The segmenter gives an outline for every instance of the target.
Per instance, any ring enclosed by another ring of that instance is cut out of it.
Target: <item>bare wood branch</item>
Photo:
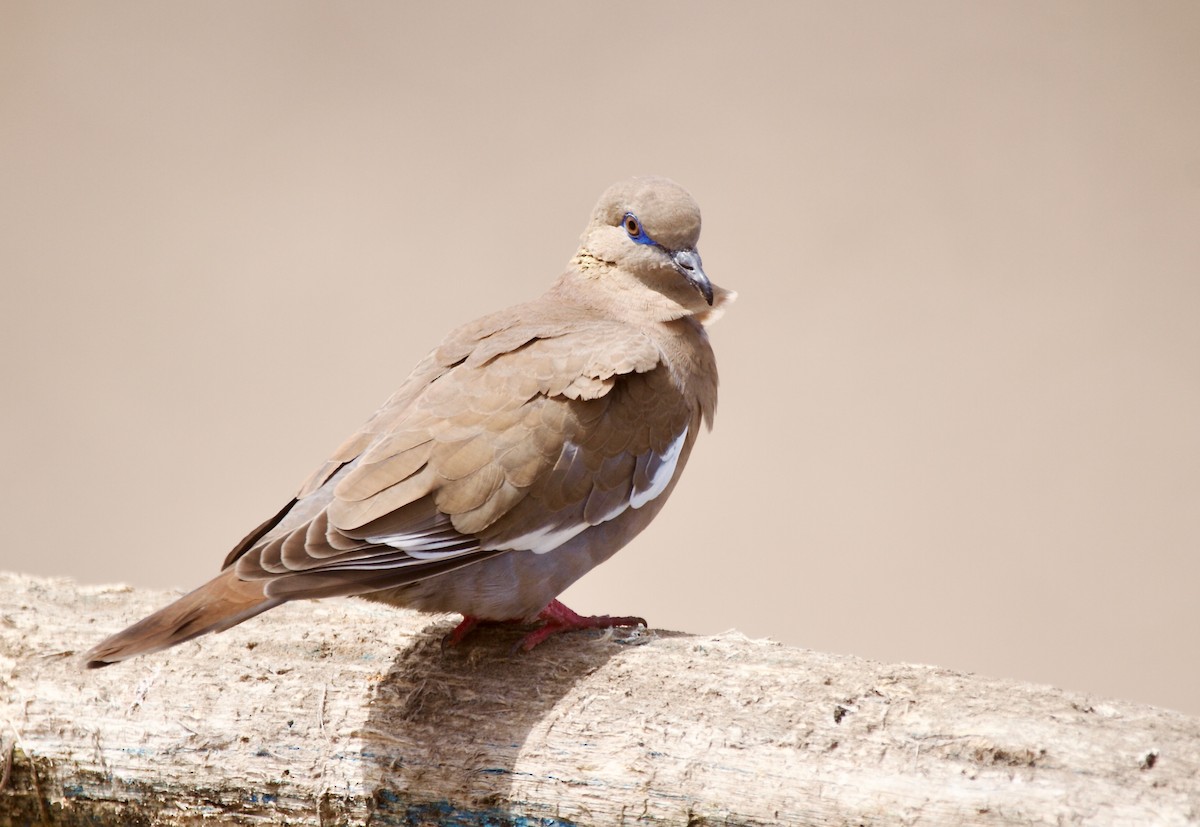
[[[221,635],[99,671],[82,671],[77,654],[103,635],[163,604],[171,595],[0,574],[0,756],[11,754],[0,799],[0,824],[188,824],[211,819],[224,824],[680,824],[1190,824],[1200,814],[1200,720],[1146,706],[919,666],[876,663],[727,635],[700,637],[660,631],[562,636],[527,654],[510,654],[516,633],[495,630],[445,653],[439,643],[453,619],[395,611],[352,600],[288,605]]]

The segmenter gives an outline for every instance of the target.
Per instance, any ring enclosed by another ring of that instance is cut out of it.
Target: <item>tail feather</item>
[[[210,632],[223,631],[281,603],[283,599],[266,597],[263,593],[263,581],[240,581],[229,569],[216,578],[122,631],[106,638],[84,654],[87,668],[99,668],[139,655],[162,650]]]

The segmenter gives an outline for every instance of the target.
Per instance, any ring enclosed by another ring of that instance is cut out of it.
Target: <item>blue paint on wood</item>
[[[376,807],[371,820],[372,824],[392,825],[410,827],[434,823],[446,827],[578,827],[572,822],[546,817],[530,817],[495,808],[485,810],[461,809],[446,801],[418,804],[404,802],[393,790],[377,790],[374,796]]]

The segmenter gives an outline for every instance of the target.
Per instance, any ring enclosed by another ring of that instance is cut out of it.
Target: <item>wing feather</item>
[[[679,389],[657,346],[643,331],[610,321],[561,318],[536,327],[521,316],[502,313],[453,334],[420,365],[403,387],[305,483],[300,499],[243,541],[237,566],[241,578],[269,580],[264,593],[273,598],[360,593],[410,583],[517,548],[546,553],[582,532],[654,500],[669,486],[697,408]]]

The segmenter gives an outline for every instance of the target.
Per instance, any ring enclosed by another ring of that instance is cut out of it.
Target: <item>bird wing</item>
[[[226,559],[241,579],[267,580],[266,595],[284,598],[353,594],[393,587],[449,571],[510,549],[547,553],[587,529],[662,495],[673,476],[689,430],[695,427],[696,407],[679,389],[660,348],[641,329],[610,320],[566,318],[531,325],[517,307],[459,330],[420,365],[404,386],[308,480],[297,499],[243,540]]]

